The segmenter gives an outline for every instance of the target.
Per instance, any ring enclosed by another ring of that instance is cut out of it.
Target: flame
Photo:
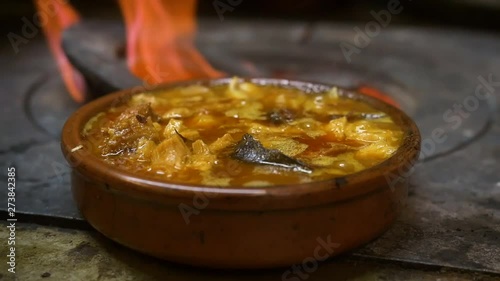
[[[214,78],[222,76],[222,73],[214,69],[197,50],[194,45],[194,38],[196,27],[195,16],[196,0],[118,0],[123,13],[127,32],[127,61],[130,71],[149,85],[165,82],[201,78]],[[38,12],[46,18],[43,29],[48,41],[50,49],[55,57],[62,76],[68,90],[73,98],[80,103],[85,100],[85,85],[83,76],[72,67],[61,46],[62,31],[80,20],[78,13],[66,1],[56,0],[34,0]]]
[[[359,92],[363,94],[371,96],[381,100],[394,106],[398,108],[400,108],[400,104],[388,95],[372,87],[366,86],[360,86],[358,89]]]
[[[196,28],[195,17],[196,0],[119,0],[126,26],[127,38],[127,63],[131,72],[149,84],[154,84],[173,81],[200,78],[214,78],[222,76],[222,73],[214,69],[210,65],[194,46],[194,36]]]
[[[43,31],[46,36],[51,51],[55,57],[63,79],[68,90],[76,102],[84,102],[85,83],[82,75],[72,67],[61,46],[61,38],[63,30],[79,21],[79,15],[66,1],[54,0],[35,0],[35,5],[39,14],[45,17],[45,22],[42,26]]]

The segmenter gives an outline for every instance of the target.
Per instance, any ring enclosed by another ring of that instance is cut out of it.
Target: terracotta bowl
[[[72,152],[72,149],[82,144],[81,132],[85,123],[93,116],[141,89],[132,89],[109,94],[83,106],[67,120],[62,132],[62,151],[72,167],[72,191],[79,209],[87,221],[100,232],[114,241],[141,252],[167,260],[194,265],[221,268],[257,268],[287,266],[313,259],[322,260],[329,256],[337,255],[366,243],[383,233],[395,219],[407,196],[406,172],[412,167],[418,156],[420,147],[420,134],[414,122],[402,111],[377,99],[349,90],[339,89],[340,95],[363,101],[388,114],[404,131],[404,143],[392,157],[378,165],[354,174],[326,181],[262,188],[191,186],[160,181],[128,172],[107,164],[88,152],[85,147]],[[331,85],[285,80],[256,78],[247,80],[256,83],[298,88],[308,92],[316,92],[331,89]],[[210,85],[228,83],[229,79],[193,81],[158,86],[151,91],[192,84]]]

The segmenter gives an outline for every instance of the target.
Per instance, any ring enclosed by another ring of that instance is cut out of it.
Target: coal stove
[[[369,86],[387,94],[418,123],[423,139],[423,153],[419,163],[412,174],[408,205],[394,226],[378,239],[353,252],[353,256],[433,266],[445,266],[500,274],[500,113],[497,108],[500,89],[500,39],[489,34],[448,29],[397,27],[385,29],[347,59],[339,45],[353,42],[356,34],[351,25],[300,22],[244,21],[220,21],[201,20],[197,46],[213,65],[227,73],[246,76],[279,77],[323,82],[350,88]],[[78,106],[68,95],[42,42],[34,41],[18,56],[1,57],[13,68],[1,70],[0,84],[5,89],[0,101],[3,105],[1,129],[4,135],[1,140],[0,161],[18,167],[17,210],[19,220],[75,228],[90,228],[78,212],[71,197],[69,171],[59,148],[60,131],[65,120]],[[124,30],[119,21],[86,21],[73,27],[64,34],[63,46],[70,60],[85,76],[94,96],[116,90],[145,84],[127,71],[124,55]],[[6,193],[0,193],[0,202],[6,202]],[[1,212],[6,214],[6,205],[1,205]]]

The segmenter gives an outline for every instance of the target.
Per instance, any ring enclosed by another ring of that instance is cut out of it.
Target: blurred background
[[[267,18],[321,20],[349,22],[356,21],[365,21],[372,20],[369,11],[373,10],[377,11],[386,8],[387,0],[293,0],[276,0],[272,1],[258,0],[242,0],[237,9],[231,10],[231,17],[246,18]],[[481,29],[493,31],[500,31],[500,1],[493,0],[402,0],[401,3],[411,7],[393,19],[393,23],[417,25],[436,25],[472,29]],[[2,22],[1,28],[5,31],[14,31],[20,28],[19,21],[21,17],[34,13],[35,11],[32,1],[26,0],[18,1],[2,1],[0,15]],[[71,2],[83,16],[108,17],[112,15],[119,17],[120,13],[116,1],[104,0],[97,4],[93,1],[73,0]],[[199,15],[206,17],[218,17],[214,5],[215,1],[200,0],[198,4]]]

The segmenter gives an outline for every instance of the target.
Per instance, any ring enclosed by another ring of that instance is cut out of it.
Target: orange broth
[[[82,133],[86,147],[105,162],[131,172],[151,175],[160,180],[185,184],[217,186],[244,186],[257,187],[317,181],[355,173],[373,166],[390,157],[401,145],[403,132],[387,115],[360,101],[339,96],[336,87],[325,93],[307,94],[297,89],[275,86],[260,85],[235,79],[229,84],[207,87],[199,85],[186,86],[135,95],[124,103],[98,114],[88,121]],[[279,153],[304,165],[307,171],[266,163],[253,163],[235,157],[235,150],[245,134],[250,135],[266,149]]]

